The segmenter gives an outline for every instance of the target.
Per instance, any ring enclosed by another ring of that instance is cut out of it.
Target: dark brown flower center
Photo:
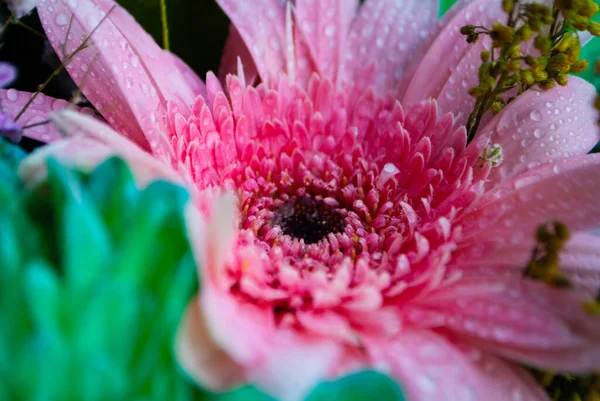
[[[276,210],[273,217],[273,224],[279,226],[284,234],[288,235],[297,239],[303,239],[306,244],[311,244],[316,243],[327,237],[328,234],[341,232],[344,228],[344,217],[334,208],[322,202],[307,196],[293,197],[287,201]]]

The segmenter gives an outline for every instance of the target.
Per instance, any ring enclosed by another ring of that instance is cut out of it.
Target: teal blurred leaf
[[[6,169],[8,180],[0,181],[0,196],[11,201],[0,209],[2,232],[0,238],[0,337],[0,396],[13,401],[114,400],[127,399],[192,401],[206,399],[207,395],[192,385],[179,372],[172,350],[176,329],[184,309],[197,289],[196,268],[186,236],[182,210],[189,196],[183,188],[164,182],[156,182],[141,190],[136,188],[130,169],[120,160],[110,159],[89,175],[66,168],[56,161],[48,161],[48,181],[33,189],[23,188],[16,175],[16,164]],[[0,166],[10,162],[0,158]]]
[[[332,382],[324,382],[317,386],[304,401],[328,401],[332,400],[341,401],[404,401],[405,399],[397,383],[386,375],[372,371],[365,371],[344,377]]]

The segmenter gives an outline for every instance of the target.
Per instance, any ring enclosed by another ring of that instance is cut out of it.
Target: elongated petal
[[[565,273],[574,287],[584,295],[591,297],[595,297],[599,294],[600,288],[600,236],[586,233],[581,233],[575,235],[566,245],[565,250],[560,255],[560,265],[561,271]]]
[[[469,4],[463,6],[440,32],[423,58],[408,87],[403,99],[403,104],[410,105],[418,103],[422,100],[430,97],[438,99],[443,88],[449,82],[465,93],[469,86],[468,82],[465,89],[462,85],[463,78],[469,81],[473,78],[473,72],[471,68],[457,68],[463,58],[474,49],[473,45],[467,43],[464,36],[460,32],[461,27],[468,24],[488,26],[494,21],[498,20],[503,14],[499,2],[492,0],[477,0]],[[448,109],[442,112],[453,112],[457,115],[462,110]]]
[[[286,59],[285,28],[285,8],[280,0],[253,0],[247,1],[217,0],[217,2],[229,17],[243,39],[253,58],[261,78],[268,85],[273,85],[277,83],[278,79],[285,71]]]
[[[364,343],[368,353],[376,367],[396,377],[407,394],[407,400],[414,401],[446,400],[465,401],[485,400],[490,401],[547,401],[543,391],[529,378],[517,369],[480,351],[476,354],[469,354],[436,333],[428,330],[411,329],[403,332],[395,340],[381,339],[370,339]]]
[[[296,21],[305,40],[316,67],[321,76],[335,81],[337,73],[342,61],[344,49],[352,21],[358,9],[358,0],[300,0],[295,2],[296,8]]]
[[[194,298],[188,306],[178,330],[175,349],[177,359],[179,363],[189,376],[205,387],[212,390],[224,390],[243,382],[243,373],[241,367],[234,362],[212,339],[206,326],[198,298]]]
[[[597,202],[600,192],[600,155],[586,155],[560,160],[529,171],[504,182],[488,193],[462,218],[466,239],[458,246],[465,252],[474,255],[497,251],[512,244],[520,243],[525,247],[533,248],[535,231],[539,225],[549,220],[558,220],[563,222],[574,232],[592,229],[600,225],[600,217],[598,213]]]
[[[221,82],[225,83],[228,74],[236,75],[238,73],[239,61],[243,65],[245,82],[250,86],[254,82],[258,74],[257,68],[253,58],[238,31],[233,24],[231,24],[221,59],[219,69],[219,77]]]
[[[27,185],[32,187],[44,181],[47,176],[47,159],[52,158],[57,159],[63,164],[70,167],[90,172],[98,165],[108,158],[114,155],[114,151],[104,144],[89,138],[79,137],[75,138],[67,138],[59,139],[48,145],[40,148],[34,152],[28,157],[22,161],[19,167],[19,176]]]
[[[31,156],[30,160],[23,163],[31,168],[37,164],[45,164],[45,158],[54,157],[65,162],[71,166],[89,169],[110,156],[116,155],[125,159],[141,184],[160,178],[177,183],[181,183],[181,178],[167,165],[156,159],[151,155],[113,130],[107,125],[89,116],[69,110],[65,110],[61,112],[52,114],[51,118],[54,125],[64,137],[71,137],[63,141],[60,147],[55,148],[51,146],[42,148]],[[77,149],[79,143],[83,144],[84,150],[92,155],[89,160],[85,155],[85,151],[79,154]],[[97,147],[91,147],[92,142],[103,146]],[[96,157],[96,149],[102,149]],[[82,138],[90,141],[79,142]],[[71,149],[72,155],[66,150]],[[71,138],[75,142],[68,142]],[[111,149],[107,154],[106,149]],[[104,154],[104,158],[99,156]]]
[[[359,14],[352,26],[344,59],[340,74],[342,82],[349,85],[355,85],[359,90],[373,86],[378,94],[382,94],[389,90],[396,94],[402,74],[407,67],[411,54],[417,52],[420,47],[435,31],[438,1],[419,1],[385,0],[379,1],[367,0],[359,10]],[[420,97],[420,101],[426,97]]]
[[[591,371],[600,367],[600,359],[595,358],[600,354],[600,344],[597,340],[600,333],[600,317],[588,316],[583,307],[584,297],[572,290],[551,288],[544,283],[518,278],[502,278],[497,275],[476,274],[467,276],[455,284],[433,292],[425,299],[415,302],[422,308],[411,319],[427,317],[429,313],[434,313],[441,325],[467,338],[472,342],[491,352],[545,368],[581,372]]]
[[[166,126],[167,102],[172,101],[185,111],[185,104],[191,104],[194,95],[182,78],[178,68],[173,63],[171,57],[164,53],[126,11],[111,0],[87,0],[76,2],[41,2],[38,8],[41,20],[53,46],[63,61],[84,43],[92,45],[77,53],[67,65],[67,69],[77,84],[83,88],[83,92],[114,128],[145,148],[150,147],[158,156],[168,158],[170,149]]]
[[[171,60],[172,64],[178,69],[180,76],[174,75],[173,79],[176,80],[182,79],[181,85],[187,86],[190,92],[185,98],[185,102],[189,101],[190,99],[195,100],[196,97],[200,96],[207,99],[207,91],[206,86],[202,80],[192,69],[192,68],[176,55],[168,52],[164,55]],[[187,104],[191,105],[192,103]]]
[[[23,127],[34,126],[23,131],[24,136],[32,138],[42,142],[51,142],[62,137],[51,123],[40,124],[49,121],[49,112],[62,110],[69,107],[75,110],[80,110],[88,114],[92,112],[90,109],[81,109],[75,106],[70,106],[67,101],[50,97],[40,93],[20,117],[18,123]],[[28,92],[24,92],[13,89],[4,90],[0,88],[0,96],[2,108],[9,116],[15,117],[29,101],[33,94]]]
[[[502,146],[504,159],[500,166],[492,170],[489,180],[490,187],[533,168],[568,157],[587,154],[600,139],[600,132],[596,126],[597,112],[592,106],[596,95],[595,87],[579,77],[569,77],[569,84],[564,87],[557,87],[547,91],[533,90],[526,91],[487,124],[478,135],[482,138],[489,138],[490,144],[494,143]]]
[[[560,271],[567,276],[573,288],[581,294],[590,298],[594,298],[600,290],[600,238],[597,234],[589,233],[576,233],[566,244],[564,249],[560,254]],[[493,252],[482,254],[476,257],[467,253],[456,255],[453,266],[461,270],[494,272],[496,274],[509,274],[515,277],[521,277],[524,269],[530,259],[533,249],[518,241]]]

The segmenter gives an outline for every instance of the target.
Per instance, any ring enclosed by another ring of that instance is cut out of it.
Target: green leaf
[[[107,160],[97,167],[90,175],[87,181],[87,185],[90,195],[96,206],[100,211],[114,242],[118,242],[122,237],[127,235],[127,229],[130,223],[130,216],[133,208],[122,207],[124,204],[131,205],[135,205],[140,194],[130,170],[124,161],[115,157]]]
[[[456,0],[440,0],[439,11],[439,15],[441,16],[448,10],[456,3]]]
[[[129,168],[119,159],[106,162],[91,174],[77,172],[50,160],[47,182],[33,189],[0,181],[0,199],[10,200],[0,210],[2,233],[0,237],[0,314],[0,381],[2,394],[8,394],[11,401],[45,400],[49,401],[118,399],[194,401],[205,397],[179,371],[172,352],[177,325],[185,307],[197,289],[196,268],[187,239],[182,211],[189,197],[184,189],[169,183],[157,182],[142,190],[135,186]]]
[[[62,220],[62,262],[64,274],[69,285],[79,291],[88,291],[93,281],[99,277],[101,270],[107,266],[112,252],[110,241],[106,228],[97,211],[89,201],[83,200],[79,202],[69,199],[63,209]]]
[[[381,401],[404,401],[405,399],[397,383],[386,375],[372,371],[365,371],[344,377],[332,382],[324,382],[317,386],[304,401],[370,401],[374,400]]]
[[[210,395],[207,400],[214,401],[276,401],[275,399],[267,395],[259,390],[253,386],[245,386],[226,393]]]

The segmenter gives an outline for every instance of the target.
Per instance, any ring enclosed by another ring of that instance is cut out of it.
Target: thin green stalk
[[[163,48],[170,51],[169,33],[167,15],[167,9],[166,0],[160,0],[161,15],[162,33]]]

